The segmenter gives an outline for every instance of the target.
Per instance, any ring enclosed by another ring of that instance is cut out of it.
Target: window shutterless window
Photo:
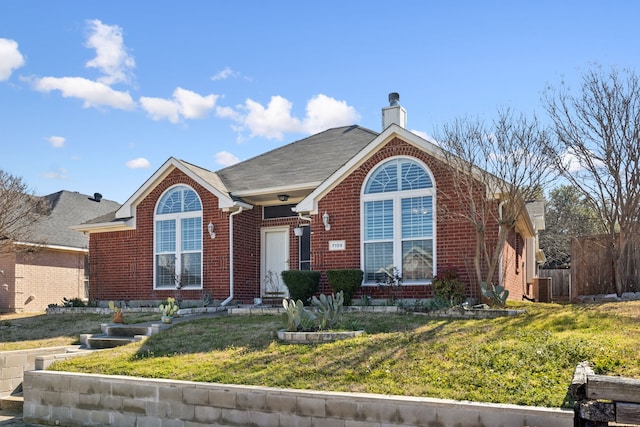
[[[195,191],[186,186],[180,185],[168,189],[160,199],[156,208],[154,227],[154,247],[155,251],[154,264],[154,288],[158,289],[179,287],[202,288],[202,206],[200,200]]]
[[[430,283],[435,271],[434,234],[435,227],[434,218],[434,200],[435,190],[430,172],[425,166],[413,159],[403,157],[388,160],[376,167],[365,181],[362,198],[362,238],[363,270],[365,274],[365,284],[372,284],[385,279],[387,272],[391,273],[397,268],[405,284],[423,284]]]

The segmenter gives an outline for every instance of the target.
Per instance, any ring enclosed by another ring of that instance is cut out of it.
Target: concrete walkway
[[[42,426],[39,424],[30,424],[23,421],[23,413],[15,410],[0,410],[0,427],[10,427],[8,426],[17,427],[31,427]]]

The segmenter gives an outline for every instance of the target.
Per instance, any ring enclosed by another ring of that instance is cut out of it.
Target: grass
[[[368,332],[363,336],[333,343],[310,345],[284,344],[275,339],[275,332],[282,327],[279,316],[226,316],[181,323],[144,341],[55,364],[52,369],[95,373],[306,389],[377,393],[554,407],[570,406],[567,391],[576,365],[585,359],[592,362],[597,373],[640,378],[640,301],[586,305],[530,304],[525,303],[509,304],[513,308],[525,308],[527,313],[519,316],[480,320],[430,319],[410,314],[347,313],[344,321],[359,325]],[[53,324],[74,316],[48,316]],[[87,325],[99,319],[81,320]]]

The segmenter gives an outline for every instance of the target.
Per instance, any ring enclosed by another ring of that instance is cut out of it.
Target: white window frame
[[[196,191],[190,186],[183,184],[177,184],[167,189],[159,198],[154,208],[153,227],[153,286],[154,290],[163,290],[176,289],[177,285],[177,281],[173,286],[160,286],[157,282],[157,255],[173,253],[175,258],[175,272],[182,272],[182,254],[195,253],[200,253],[200,285],[185,285],[180,289],[194,289],[198,290],[203,288],[203,240],[204,236],[202,223],[203,209],[202,201]],[[178,187],[184,187],[194,192],[200,203],[200,210],[196,211],[183,212],[164,214],[158,214],[157,211],[161,201],[168,192],[172,191]],[[182,250],[182,219],[200,218],[200,250]],[[175,252],[157,252],[157,232],[156,228],[159,221],[167,221],[175,221]]]
[[[419,240],[432,240],[433,269],[432,276],[436,276],[437,268],[437,237],[436,233],[437,227],[437,221],[436,182],[431,171],[424,162],[416,158],[408,156],[394,156],[383,160],[371,169],[365,178],[361,189],[360,212],[360,221],[361,269],[365,272],[365,203],[370,201],[393,200],[393,266],[397,268],[397,272],[401,278],[403,265],[402,252],[402,199],[431,196],[432,200],[432,237]],[[427,189],[407,190],[401,190],[390,192],[382,192],[370,194],[364,194],[367,184],[379,167],[392,160],[409,160],[421,166],[431,179],[432,187]],[[420,280],[402,281],[406,285],[428,285],[432,283],[432,279]],[[367,281],[366,271],[363,286],[377,286],[376,281]]]

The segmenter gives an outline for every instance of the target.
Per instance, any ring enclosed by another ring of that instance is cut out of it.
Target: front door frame
[[[288,290],[284,284],[280,275],[281,271],[289,269],[290,251],[289,233],[290,231],[289,226],[277,226],[273,227],[265,227],[261,228],[261,263],[260,270],[261,274],[260,285],[260,290],[262,298],[269,297],[281,297],[285,298],[289,296]],[[277,295],[267,293],[265,280],[270,269],[275,274],[279,284],[279,288],[282,293]],[[284,238],[284,244],[280,246],[268,248],[270,234],[277,235]],[[273,268],[273,263],[279,264],[282,268],[278,272],[279,267]]]

